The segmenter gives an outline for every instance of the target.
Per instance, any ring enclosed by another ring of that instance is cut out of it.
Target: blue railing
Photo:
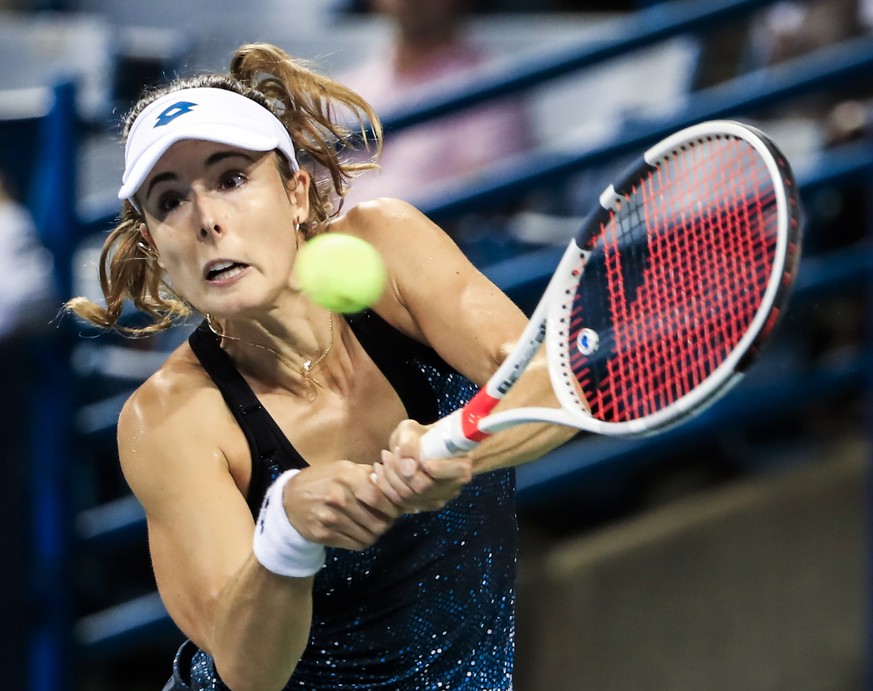
[[[583,151],[558,154],[525,155],[523,165],[507,168],[501,168],[486,182],[471,192],[468,185],[431,202],[426,208],[427,213],[436,218],[449,218],[500,207],[506,200],[529,188],[532,182],[543,185],[559,184],[573,174],[606,163],[628,154],[640,154],[648,146],[665,136],[683,127],[706,120],[750,115],[789,99],[838,87],[868,76],[873,68],[873,37],[864,37],[851,42],[820,50],[813,54],[786,63],[775,69],[758,71],[741,76],[724,84],[692,94],[670,116],[627,123],[619,134],[600,145]]]
[[[595,46],[584,44],[577,47],[570,47],[507,65],[475,80],[453,86],[450,91],[421,103],[415,103],[387,114],[383,123],[386,131],[391,133],[494,99],[540,87],[549,82],[571,74],[577,74],[587,69],[677,36],[696,33],[717,26],[722,22],[737,20],[773,4],[775,0],[716,0],[705,2],[698,0],[681,0],[673,2],[662,2],[628,16]]]
[[[74,466],[74,445],[72,393],[73,381],[70,366],[72,339],[66,324],[61,324],[54,337],[36,344],[37,376],[32,385],[34,403],[31,417],[30,448],[33,460],[30,512],[32,556],[30,597],[34,605],[32,637],[27,665],[30,688],[34,691],[56,691],[67,687],[70,677],[71,628],[73,595],[69,575],[72,528],[70,518],[70,475]],[[56,259],[55,276],[59,295],[69,295],[72,289],[71,273],[75,223],[75,176],[77,141],[75,101],[73,83],[61,83],[54,89],[51,110],[40,119],[37,148],[37,165],[33,175],[31,207],[44,243]]]

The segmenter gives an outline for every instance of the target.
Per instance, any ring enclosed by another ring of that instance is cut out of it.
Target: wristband
[[[256,524],[253,542],[253,551],[258,562],[268,570],[278,575],[301,578],[311,576],[318,572],[325,563],[326,553],[324,546],[305,539],[291,524],[285,511],[283,498],[285,485],[300,471],[296,469],[283,472],[267,490]]]

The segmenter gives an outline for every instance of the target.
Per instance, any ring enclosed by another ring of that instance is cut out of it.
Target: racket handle
[[[460,409],[440,420],[423,435],[420,441],[420,451],[422,460],[437,458],[444,458],[462,455],[478,446],[479,442],[468,438],[463,431],[461,421],[461,415],[464,409]]]

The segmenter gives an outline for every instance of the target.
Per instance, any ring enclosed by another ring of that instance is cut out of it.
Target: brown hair
[[[314,179],[309,192],[310,216],[300,229],[307,238],[317,234],[321,224],[338,214],[352,178],[362,171],[376,167],[375,160],[381,149],[382,132],[378,118],[366,101],[349,89],[311,69],[307,64],[268,44],[251,44],[240,47],[234,54],[228,74],[215,74],[179,79],[163,87],[147,91],[125,117],[123,135],[125,139],[138,115],[152,102],[168,93],[186,88],[205,87],[226,89],[250,98],[273,113],[288,129],[301,164],[308,168]],[[163,272],[152,249],[140,234],[145,220],[129,201],[124,201],[119,221],[105,241],[100,257],[99,278],[105,301],[105,307],[81,296],[67,301],[66,308],[87,321],[132,336],[141,336],[168,329],[180,318],[190,315],[190,306],[164,282]],[[118,324],[126,299],[152,320],[150,325],[134,328]],[[372,158],[362,161],[343,156],[343,151],[355,148],[355,137],[361,136],[364,144],[369,145],[368,130],[375,145]],[[279,155],[279,172],[287,181],[293,173],[285,158]],[[351,130],[343,122],[358,122],[359,130]]]

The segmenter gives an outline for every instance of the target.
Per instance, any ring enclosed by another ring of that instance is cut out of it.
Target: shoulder
[[[117,426],[119,456],[123,472],[135,494],[139,495],[154,486],[158,474],[171,476],[183,467],[178,459],[184,458],[196,462],[196,458],[210,459],[223,458],[221,433],[215,431],[231,428],[226,423],[229,415],[220,393],[200,366],[186,343],[171,354],[167,361],[128,398],[120,413]]]
[[[434,252],[456,253],[457,249],[455,244],[444,231],[422,212],[410,203],[395,198],[380,198],[357,204],[327,227],[327,232],[341,232],[355,235],[369,242],[379,249],[390,268],[391,259],[396,255],[408,261],[416,254],[430,255]]]
[[[327,231],[348,232],[356,234],[370,234],[377,233],[386,225],[403,224],[419,219],[426,219],[425,215],[410,203],[394,198],[382,197],[359,203],[349,209],[331,224]]]
[[[215,391],[211,385],[208,377],[194,357],[186,343],[181,346],[169,356],[165,363],[133,392],[123,407],[119,419],[119,429],[124,430],[133,422],[139,427],[144,423],[155,423],[198,404],[202,402],[202,398],[209,398]]]
[[[374,308],[379,315],[399,331],[435,349],[447,363],[476,382],[483,382],[493,363],[500,358],[506,343],[515,339],[526,321],[520,311],[462,252],[452,238],[413,205],[394,199],[379,199],[358,205],[333,224],[330,230],[352,233],[372,243],[382,254],[389,276],[388,289]]]

